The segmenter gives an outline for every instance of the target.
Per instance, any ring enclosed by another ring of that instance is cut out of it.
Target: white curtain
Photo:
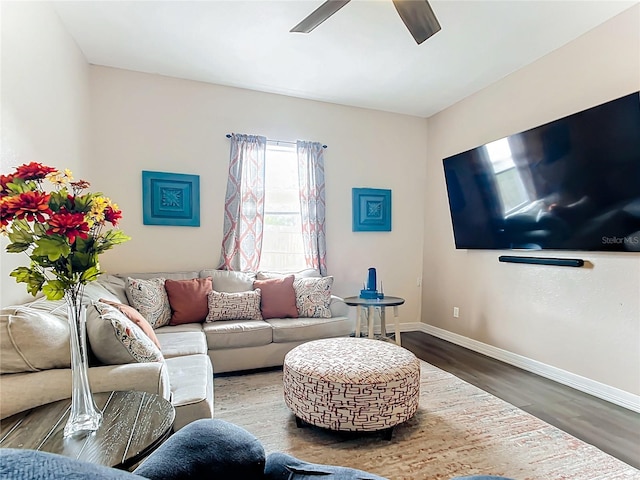
[[[219,268],[226,270],[247,271],[257,271],[260,261],[263,233],[264,207],[264,182],[266,138],[261,136],[238,134],[231,134],[229,173],[225,200],[224,219],[224,229],[221,258]]]
[[[315,142],[297,141],[298,168],[302,225],[302,232],[306,263],[308,267],[318,269],[323,276],[327,274],[326,261],[325,194],[325,184],[323,148],[322,144]]]

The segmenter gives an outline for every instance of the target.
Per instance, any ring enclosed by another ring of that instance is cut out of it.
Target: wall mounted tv
[[[443,160],[456,248],[461,249],[533,249],[640,252],[640,91],[606,103],[447,158]]]

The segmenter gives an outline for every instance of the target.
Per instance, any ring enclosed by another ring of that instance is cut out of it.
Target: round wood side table
[[[374,322],[375,310],[379,308],[381,324],[381,335],[386,339],[386,318],[385,311],[386,307],[393,307],[395,332],[395,341],[397,345],[401,346],[401,342],[399,326],[398,306],[405,303],[405,299],[400,297],[388,296],[385,295],[383,298],[375,299],[368,299],[355,296],[345,298],[344,301],[348,306],[357,306],[355,334],[356,338],[360,336],[360,322],[362,314],[366,312],[366,316],[368,323],[368,338],[374,338]]]
[[[71,400],[66,399],[24,411],[0,421],[0,447],[32,449],[63,455],[87,462],[123,469],[127,469],[141,461],[167,439],[171,433],[175,417],[175,411],[170,402],[157,395],[134,391],[115,391],[93,394],[96,405],[103,413],[102,423],[97,431],[85,436],[63,438],[63,432],[68,416]]]

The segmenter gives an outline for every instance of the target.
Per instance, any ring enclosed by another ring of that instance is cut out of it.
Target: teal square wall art
[[[200,227],[200,195],[199,176],[182,174],[146,171],[142,171],[143,201],[143,225],[150,225],[181,226]]]
[[[385,189],[361,188],[352,188],[352,231],[356,232],[363,231],[391,231],[392,222],[391,209],[391,190]]]

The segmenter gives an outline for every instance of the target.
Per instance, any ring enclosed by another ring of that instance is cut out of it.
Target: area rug
[[[365,470],[394,480],[449,479],[456,476],[481,474],[505,476],[518,480],[640,480],[640,471],[488,393],[460,379],[425,362],[421,362],[421,394],[418,412],[411,420],[395,428],[391,442],[384,440],[380,434],[347,435],[314,427],[298,428],[283,399],[281,369],[243,375],[216,377],[214,381],[215,393],[215,417],[243,426],[261,440],[267,452],[283,451],[310,462],[348,466]]]

